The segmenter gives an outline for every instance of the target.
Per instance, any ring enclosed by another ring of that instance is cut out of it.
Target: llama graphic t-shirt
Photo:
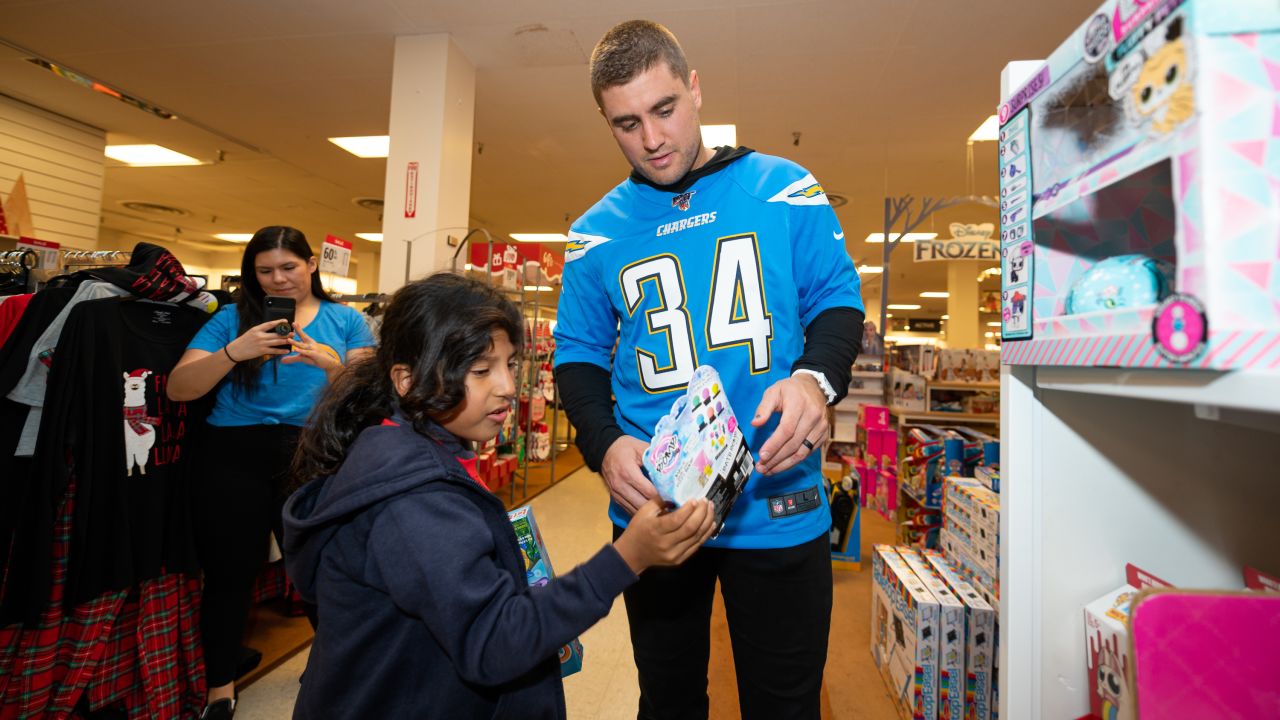
[[[194,569],[189,523],[186,462],[190,454],[190,442],[207,411],[207,400],[187,403],[169,401],[165,389],[169,374],[208,315],[190,307],[132,299],[114,298],[81,303],[69,316],[50,371],[48,392],[36,450],[36,477],[45,477],[55,506],[71,480],[75,481],[73,530],[67,580],[73,601],[89,599],[103,591],[122,588],[162,573]]]

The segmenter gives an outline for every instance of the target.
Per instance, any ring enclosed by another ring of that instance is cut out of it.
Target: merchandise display
[[[508,515],[523,555],[529,587],[537,587],[548,584],[555,576],[550,558],[531,509],[526,506],[509,512]],[[583,659],[583,650],[580,640],[576,638],[558,650],[558,655],[561,665],[561,676],[566,677],[581,670]]]
[[[943,526],[940,536],[941,549],[963,574],[981,590],[990,603],[999,597],[999,496],[976,480],[962,477],[948,477],[944,479],[943,506]]]
[[[937,575],[920,554],[908,548],[898,548],[898,554],[938,601],[939,610],[937,631],[939,648],[937,663],[938,675],[938,718],[964,718],[966,710],[965,698],[967,682],[965,671],[966,637],[967,619],[965,606],[941,577]]]
[[[644,470],[662,498],[679,506],[688,501],[706,497],[714,502],[717,528],[722,526],[741,490],[752,471],[754,462],[715,369],[709,366],[700,366],[695,370],[685,393],[676,399],[669,413],[661,418],[655,426],[651,443],[643,456]],[[788,506],[780,506],[772,511],[783,515],[801,511],[795,497],[786,497]]]
[[[965,720],[993,720],[997,716],[995,688],[997,652],[997,609],[987,602],[974,587],[964,580],[945,556],[935,550],[923,550],[922,555],[932,569],[964,604],[967,618],[965,641],[965,669],[966,677]],[[898,549],[905,557],[910,551]]]
[[[871,653],[900,711],[907,718],[938,718],[938,672],[940,603],[899,555],[892,545],[875,545],[872,550]]]
[[[1267,210],[1280,167],[1265,149],[1276,142],[1272,111],[1276,89],[1268,73],[1280,56],[1280,9],[1267,4],[1206,2],[1154,3],[1106,0],[1000,108],[1000,161],[1003,357],[1005,363],[1085,366],[1097,364],[1129,368],[1188,367],[1220,369],[1273,367],[1280,356],[1280,306],[1275,305],[1276,238],[1280,236],[1280,217]],[[1081,93],[1082,87],[1097,87],[1107,92]]]

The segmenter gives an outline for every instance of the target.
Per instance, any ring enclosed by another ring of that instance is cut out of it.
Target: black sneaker
[[[235,702],[230,699],[221,699],[206,706],[200,716],[200,720],[230,720],[234,717],[235,707]]]

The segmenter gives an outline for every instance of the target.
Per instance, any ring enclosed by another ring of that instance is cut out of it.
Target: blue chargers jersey
[[[843,232],[820,184],[803,168],[785,159],[750,152],[703,176],[681,193],[666,192],[629,179],[617,186],[573,224],[566,247],[563,286],[555,331],[557,364],[586,362],[611,370],[616,419],[625,433],[650,441],[655,425],[685,388],[697,365],[715,367],[754,457],[777,426],[778,413],[759,429],[749,425],[766,389],[791,375],[791,366],[803,352],[805,327],[823,311],[840,306],[864,310],[857,273],[845,247]],[[830,530],[831,519],[824,492],[819,508],[773,518],[768,499],[821,486],[821,458],[815,453],[791,470],[768,477],[753,472],[720,534],[709,546],[733,548],[781,548],[807,542]],[[625,527],[628,515],[615,503],[610,506],[611,520]]]

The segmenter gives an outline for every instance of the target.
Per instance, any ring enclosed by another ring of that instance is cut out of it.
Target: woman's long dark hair
[[[241,290],[236,304],[238,316],[237,338],[252,327],[265,322],[265,293],[257,276],[256,259],[259,254],[266,251],[281,249],[295,255],[305,262],[315,256],[302,231],[286,226],[268,226],[257,231],[246,246],[242,257],[241,274]],[[264,363],[263,358],[253,358],[236,363],[231,374],[232,382],[243,391],[250,392],[257,388],[258,371]],[[322,285],[318,270],[311,272],[311,293],[320,300],[332,300]]]
[[[392,416],[396,409],[422,433],[430,422],[446,421],[461,410],[466,396],[465,379],[472,365],[491,349],[493,330],[505,331],[518,351],[524,341],[523,320],[517,308],[492,287],[467,277],[441,272],[405,285],[393,295],[383,314],[379,345],[374,356],[352,363],[328,388],[301,434],[293,463],[293,487],[297,487],[315,478],[335,473],[346,457],[349,447],[362,430]],[[410,368],[411,388],[404,396],[397,396],[391,380],[391,369],[399,363]]]

